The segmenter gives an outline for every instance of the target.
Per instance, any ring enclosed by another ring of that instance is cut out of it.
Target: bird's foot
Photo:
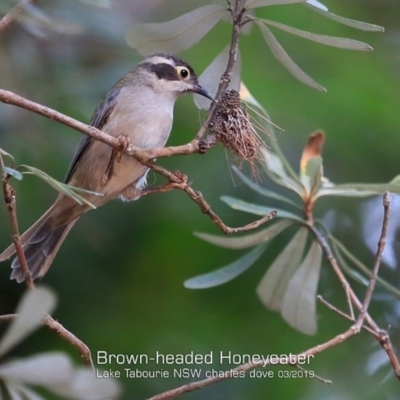
[[[119,135],[117,139],[119,141],[121,148],[121,150],[117,152],[116,160],[119,162],[121,161],[124,149],[125,150],[131,145],[130,140],[127,136],[123,135]]]

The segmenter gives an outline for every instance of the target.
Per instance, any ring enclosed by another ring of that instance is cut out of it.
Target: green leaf
[[[364,51],[369,51],[373,48],[366,43],[359,41],[347,38],[329,36],[325,35],[317,34],[305,31],[283,24],[270,20],[262,19],[262,21],[269,25],[277,28],[302,38],[325,45],[344,49]]]
[[[268,214],[273,210],[276,210],[278,214],[277,215],[278,218],[284,218],[291,219],[297,221],[304,222],[304,220],[299,216],[293,213],[281,209],[275,208],[271,209],[263,206],[251,203],[238,199],[228,196],[221,196],[221,200],[227,204],[232,208],[236,210],[243,211],[253,214],[258,215],[264,216]]]
[[[383,32],[384,28],[380,26],[360,21],[350,19],[331,13],[327,11],[324,11],[319,8],[312,5],[306,3],[307,6],[324,16],[341,24],[355,28],[361,30],[366,31]]]
[[[43,180],[56,190],[61,193],[69,197],[81,205],[85,204],[94,209],[97,207],[95,206],[83,197],[74,192],[80,192],[98,196],[103,196],[103,194],[79,188],[62,183],[56,180],[44,172],[34,167],[22,164],[20,168],[24,168],[31,173]]]
[[[0,149],[0,155],[7,157],[11,159],[13,164],[14,164],[15,161],[13,156],[12,155],[1,148]]]
[[[285,293],[289,281],[294,272],[299,265],[301,261],[304,251],[308,234],[307,228],[301,227],[298,231],[275,259],[260,282],[256,290],[259,298],[266,308],[275,311],[280,311],[281,309],[283,297]]]
[[[313,335],[317,332],[316,315],[316,297],[322,258],[322,250],[319,244],[314,239],[306,256],[301,264],[291,278],[283,298],[281,312],[283,318],[289,325],[305,334]]]
[[[341,252],[344,256],[346,258],[357,268],[369,278],[371,274],[371,270],[364,264],[349,250],[341,243],[338,239],[331,235],[329,235],[329,238],[334,245],[338,252]],[[377,276],[377,283],[384,287],[387,291],[391,293],[400,299],[400,290],[395,287],[381,277]],[[363,282],[367,287],[369,282],[367,279],[367,283]]]
[[[284,196],[274,192],[266,189],[260,186],[256,183],[250,179],[244,174],[235,166],[232,166],[233,171],[237,174],[242,181],[253,190],[258,193],[268,198],[269,198],[290,204],[290,205],[295,207],[298,209],[302,210],[302,209],[298,204]]]
[[[162,23],[158,23],[136,24],[131,27],[126,37],[129,46],[137,50],[140,54],[145,55],[162,51],[167,52],[178,53],[188,49],[202,39],[222,18],[229,11],[220,5],[212,4],[198,8],[180,16],[178,18]]]
[[[247,9],[251,9],[256,8],[269,6],[276,5],[282,5],[296,3],[303,3],[307,0],[247,0],[244,7]]]
[[[258,25],[265,40],[269,46],[273,54],[278,61],[296,78],[301,82],[317,90],[325,92],[326,90],[303,71],[290,57],[274,36],[267,26],[260,21],[254,21]]]
[[[2,168],[3,172],[15,178],[16,179],[21,181],[23,179],[23,175],[19,171],[9,167],[7,167],[6,166]]]
[[[230,46],[228,44],[223,51],[212,61],[199,77],[200,84],[208,90],[212,97],[215,97],[218,89],[221,78],[225,71],[228,63]],[[231,82],[228,88],[239,90],[240,84],[241,62],[241,57],[240,52],[238,52],[236,61],[233,67]],[[208,110],[210,106],[211,100],[199,95],[194,95],[194,99],[196,106],[200,109]]]
[[[280,156],[272,152],[267,149],[262,149],[261,151],[265,160],[264,170],[268,177],[279,186],[285,187],[290,190],[295,192],[301,197],[304,190],[304,187],[301,182],[296,180],[288,174],[284,164],[281,159]]]
[[[261,255],[265,250],[268,245],[264,243],[255,247],[255,248],[234,262],[210,273],[200,275],[185,281],[184,286],[190,289],[203,289],[213,287],[227,283],[246,271]]]
[[[232,237],[220,236],[204,233],[199,232],[195,232],[194,235],[201,239],[213,244],[221,247],[235,249],[239,249],[251,247],[257,244],[271,240],[275,237],[286,228],[294,222],[284,219],[277,222],[258,232],[245,235],[241,237]]]

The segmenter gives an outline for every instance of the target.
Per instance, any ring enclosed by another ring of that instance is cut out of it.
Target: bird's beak
[[[205,97],[211,100],[213,100],[213,98],[209,92],[199,84],[197,84],[193,89],[193,93],[195,93]]]

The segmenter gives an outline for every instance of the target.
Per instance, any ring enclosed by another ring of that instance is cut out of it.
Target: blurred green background
[[[60,298],[54,317],[85,342],[93,352],[148,354],[161,353],[180,354],[228,351],[237,354],[285,354],[299,352],[329,339],[347,329],[349,323],[318,304],[318,334],[314,337],[304,336],[286,325],[278,314],[265,310],[256,297],[255,288],[271,262],[288,238],[284,234],[247,273],[226,285],[208,290],[193,291],[183,288],[183,280],[231,262],[243,253],[217,248],[194,237],[192,231],[219,232],[211,222],[184,193],[176,192],[154,195],[126,204],[116,201],[84,216],[75,227],[62,247],[43,283],[53,288]],[[384,26],[385,34],[360,32],[333,22],[301,5],[282,6],[259,10],[258,15],[314,32],[349,37],[367,42],[374,48],[373,52],[354,52],[321,46],[274,30],[281,42],[296,62],[329,91],[325,94],[317,92],[296,81],[273,57],[257,29],[242,38],[243,80],[284,132],[279,133],[279,141],[285,153],[296,168],[307,136],[316,129],[323,129],[327,136],[324,152],[325,174],[334,182],[386,182],[399,173],[400,125],[400,5],[397,0],[327,0],[323,2],[334,13]],[[206,2],[177,0],[111,0],[109,8],[95,6],[95,1],[42,1],[36,5],[54,19],[79,25],[84,31],[80,34],[64,34],[34,26],[28,20],[22,25],[15,24],[0,34],[0,86],[85,122],[103,96],[142,57],[126,46],[125,35],[132,23],[167,20]],[[233,379],[181,397],[187,399],[393,399],[398,398],[399,384],[387,363],[371,374],[367,366],[380,366],[374,355],[380,348],[369,335],[364,333],[318,356],[310,366],[317,374],[334,381],[328,386],[312,379]],[[81,135],[69,128],[15,107],[0,104],[0,146],[15,156],[17,163],[32,165],[62,181]],[[222,148],[218,146],[207,154],[161,160],[161,164],[185,173],[229,226],[239,226],[253,220],[252,216],[233,211],[218,199],[225,194],[265,204],[265,199],[250,192],[229,170],[230,162]],[[379,199],[374,203],[348,199],[328,198],[318,206],[318,216],[328,215],[334,233],[371,267],[375,249],[366,245],[365,238],[378,238],[380,222],[368,225],[369,218],[382,212]],[[38,178],[28,176],[21,182],[12,182],[17,191],[18,214],[21,231],[30,226],[54,200],[56,193]],[[230,40],[229,24],[220,23],[198,45],[181,55],[200,74]],[[189,95],[176,103],[174,126],[169,145],[186,143],[195,135],[204,115],[196,109]],[[370,310],[373,317],[385,328],[390,325],[394,345],[400,348],[399,301],[378,288]],[[120,379],[124,389],[123,399],[142,399],[190,381],[190,379]],[[80,361],[73,349],[52,333],[42,328],[17,348],[11,355],[19,356],[52,349],[63,349]],[[13,312],[25,287],[9,280],[9,262],[0,265],[0,314]],[[345,308],[344,292],[325,262],[318,291],[331,302]],[[0,247],[5,248],[10,242],[9,220],[4,205],[0,210]],[[380,273],[397,287],[400,282],[400,274],[395,259],[390,259]],[[393,208],[391,239],[393,255],[398,247],[398,208]],[[163,180],[150,173],[149,183],[161,184]],[[7,11],[9,3],[1,2],[1,11]],[[363,288],[354,283],[357,293],[364,294]],[[228,368],[217,363],[212,367],[219,370]],[[123,367],[113,364],[112,368],[123,371]],[[146,370],[158,367],[138,366]]]

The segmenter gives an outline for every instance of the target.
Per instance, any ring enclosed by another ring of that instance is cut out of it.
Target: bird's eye
[[[189,70],[185,67],[177,67],[177,70],[180,76],[185,79],[186,78],[190,75],[190,74]]]

